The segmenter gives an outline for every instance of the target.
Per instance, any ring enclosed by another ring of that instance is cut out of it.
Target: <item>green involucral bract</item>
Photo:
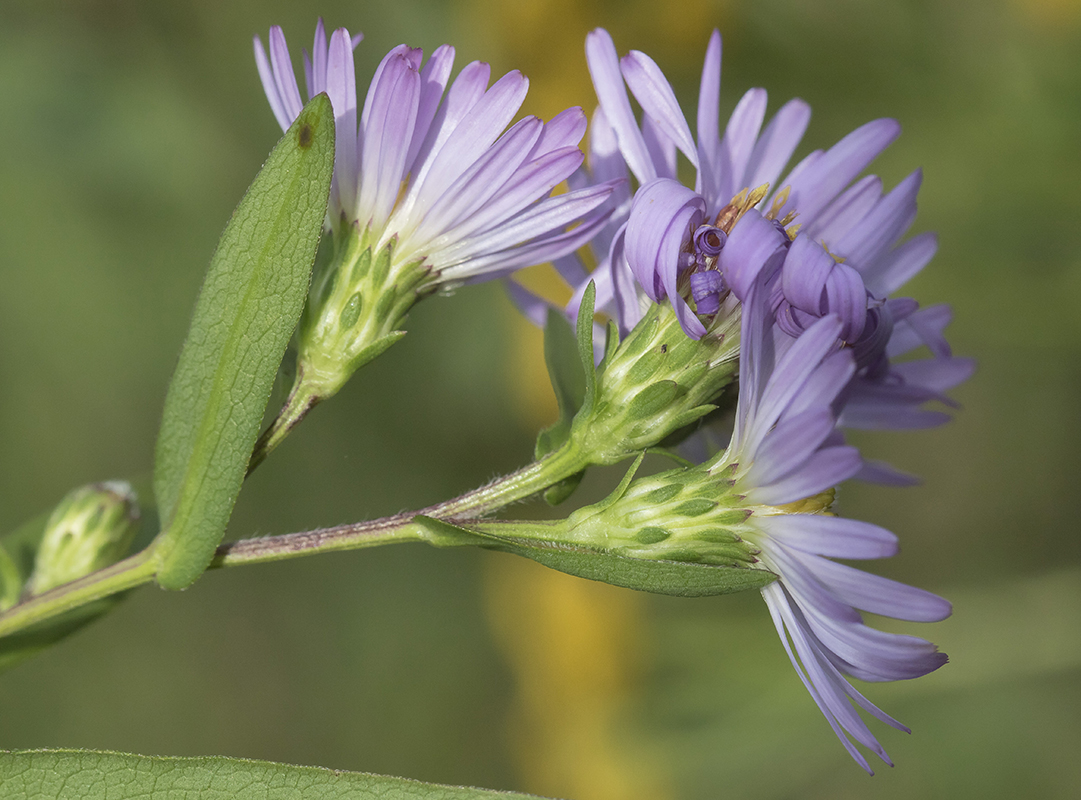
[[[354,224],[346,226],[332,236],[332,249],[328,262],[316,275],[298,332],[297,375],[295,393],[323,400],[336,394],[356,370],[368,363],[405,334],[397,329],[418,297],[418,288],[427,272],[420,261],[395,261],[396,238],[379,248],[367,229],[361,230]]]
[[[154,489],[163,530],[153,546],[159,585],[179,590],[193,582],[206,568],[222,538],[245,475],[274,379],[302,310],[326,212],[334,155],[334,118],[329,98],[320,94],[307,105],[273,151],[235,211],[214,254],[168,394],[155,455]]]
[[[669,436],[714,410],[721,392],[734,379],[738,364],[740,315],[737,306],[718,316],[718,323],[698,341],[684,334],[670,303],[652,304],[641,321],[602,363],[597,370],[597,386],[592,404],[583,405],[572,426],[571,439],[589,455],[594,464],[612,464],[642,450],[658,445]]]

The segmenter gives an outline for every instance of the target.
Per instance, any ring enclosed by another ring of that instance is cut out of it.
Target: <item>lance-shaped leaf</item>
[[[155,455],[154,487],[163,529],[154,546],[159,566],[156,579],[164,588],[179,589],[189,585],[205,570],[223,536],[243,479],[278,367],[302,310],[327,206],[334,154],[334,126],[330,100],[323,94],[310,101],[271,154],[232,216],[211,262],[167,397]]]
[[[216,798],[234,800],[445,800],[493,800],[534,797],[522,794],[424,783],[402,778],[222,757],[150,757],[106,752],[71,750],[42,750],[0,753],[0,782],[5,800],[180,800],[184,798]]]
[[[689,597],[710,596],[761,588],[776,580],[776,574],[765,569],[649,559],[632,558],[609,551],[568,542],[496,534],[491,531],[497,528],[512,530],[515,523],[475,523],[485,529],[463,527],[430,517],[418,516],[413,520],[425,529],[432,544],[443,547],[471,545],[512,553],[527,558],[564,573],[617,586],[658,594]]]

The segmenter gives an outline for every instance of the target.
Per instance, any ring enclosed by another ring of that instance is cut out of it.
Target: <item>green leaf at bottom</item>
[[[221,757],[153,757],[83,750],[42,750],[32,751],[0,752],[0,784],[4,800],[245,800],[474,800],[532,797],[527,795],[471,788],[429,784],[401,778]]]

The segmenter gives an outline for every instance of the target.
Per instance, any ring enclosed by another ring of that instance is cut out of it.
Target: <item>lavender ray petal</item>
[[[348,31],[344,28],[338,28],[331,34],[328,52],[326,89],[335,114],[335,179],[341,207],[347,214],[352,215],[356,202],[358,174],[357,166],[358,138],[355,77],[352,45]]]
[[[721,143],[720,162],[722,172],[719,184],[720,195],[719,202],[723,202],[720,198],[731,197],[746,186],[747,169],[764,119],[768,93],[763,89],[751,89],[743,95],[729,120]]]
[[[860,470],[854,477],[859,480],[887,486],[904,487],[919,485],[921,481],[918,477],[898,470],[887,463],[873,460],[864,460]]]
[[[746,492],[747,501],[770,505],[781,505],[807,498],[833,487],[855,475],[859,469],[861,461],[858,449],[848,446],[823,448],[806,459],[801,469],[795,470],[785,477],[771,485],[756,487]]]
[[[618,57],[613,41],[606,30],[598,28],[586,36],[586,51],[587,63],[596,95],[608,121],[615,133],[625,160],[640,185],[656,178],[657,174],[634,116],[624,85]]]
[[[512,71],[496,82],[461,120],[438,152],[434,154],[430,169],[420,183],[416,203],[421,210],[430,207],[464,171],[480,157],[496,140],[517,112],[525,98],[529,81],[517,71]]]
[[[917,169],[880,200],[865,217],[861,220],[835,244],[836,252],[858,266],[872,263],[879,258],[908,230],[916,216],[916,197],[922,181],[922,171]]]
[[[669,83],[657,64],[647,55],[639,51],[630,51],[620,62],[621,71],[628,86],[645,113],[653,122],[697,168],[698,164],[697,149],[681,108]]]
[[[328,44],[323,19],[319,17],[313,38],[310,77],[308,81],[309,98],[314,97],[318,94],[326,91],[326,84],[328,53]]]
[[[865,282],[869,290],[878,297],[885,297],[893,294],[909,280],[921,271],[937,252],[937,236],[932,232],[926,232],[912,238],[892,250],[874,264],[869,267],[865,274]]]
[[[792,644],[790,644],[788,631],[800,631],[801,629],[794,616],[787,596],[782,586],[775,582],[761,590],[783,646],[799,678],[824,716],[837,737],[853,759],[867,772],[873,776],[873,771],[864,757],[846,736],[845,732],[824,696],[804,671],[800,661],[814,660],[815,656],[811,651],[811,645],[805,636],[792,635]],[[793,651],[794,643],[800,655]]]
[[[464,117],[471,111],[485,94],[490,77],[490,66],[483,62],[471,62],[460,72],[447,93],[444,101],[438,107],[427,134],[412,162],[411,169],[412,175],[407,195],[399,205],[403,218],[409,214],[416,202],[419,191],[435,161],[445,144]]]
[[[801,231],[817,241],[824,241],[829,245],[837,242],[868,214],[882,196],[882,181],[877,175],[868,175],[858,180],[846,189]]]
[[[745,484],[757,487],[768,487],[794,471],[802,469],[803,464],[819,447],[834,427],[834,419],[829,407],[808,410],[780,422],[764,437],[753,458],[753,463],[741,479]]]
[[[867,293],[860,275],[856,270],[846,264],[838,263],[831,272],[825,283],[828,311],[841,317],[843,324],[840,338],[848,343],[857,342],[863,333],[867,318]]]
[[[549,198],[504,225],[448,247],[435,249],[428,261],[434,269],[448,272],[448,279],[461,280],[487,275],[494,270],[505,270],[508,264],[518,268],[550,260],[573,251],[589,240],[607,222],[608,212],[590,214],[605,203],[609,186],[599,186],[585,191],[568,193]],[[562,227],[582,219],[576,228],[566,231]],[[531,260],[537,253],[544,254],[539,260]]]
[[[826,557],[850,559],[874,559],[890,557],[896,554],[898,547],[896,535],[884,528],[861,520],[826,515],[808,514],[782,514],[762,519],[761,524],[768,530],[769,536],[785,546],[802,552]]]
[[[946,619],[952,612],[952,604],[933,593],[816,556],[808,555],[804,562],[806,567],[844,603],[868,612],[897,619],[916,622],[937,622]]]
[[[785,258],[781,271],[781,289],[786,300],[794,306],[810,314],[819,315],[823,312],[822,304],[824,289],[828,278],[837,265],[831,255],[819,244],[809,236],[800,234],[792,243]]]
[[[617,179],[629,179],[629,174],[627,165],[620,151],[618,140],[602,108],[598,107],[594,113],[590,131],[589,154],[589,165],[594,179],[598,182]],[[624,189],[628,199],[631,197],[629,185]]]
[[[609,253],[608,262],[617,313],[616,319],[621,337],[627,336],[643,316],[638,294],[639,289],[632,270],[625,257],[625,233],[626,227],[624,224],[613,238]]]
[[[768,294],[764,278],[760,277],[750,285],[741,308],[740,375],[735,424],[729,444],[729,451],[736,453],[749,452],[753,454],[754,450],[745,446],[748,437],[756,434],[754,423],[758,408],[774,369],[776,356],[773,317],[767,305]]]
[[[703,64],[698,100],[697,123],[699,169],[697,189],[706,200],[707,213],[715,215],[721,204],[719,188],[720,167],[719,100],[720,93],[722,40],[718,30],[714,29],[710,37]]]
[[[926,345],[932,354],[939,358],[946,358],[951,357],[952,351],[944,336],[944,329],[952,317],[952,311],[947,303],[914,312],[904,320],[908,327],[915,332],[919,339],[921,344]],[[891,358],[894,354],[888,346],[887,351]]]
[[[280,26],[271,26],[268,39],[270,59],[275,80],[284,109],[290,120],[295,120],[302,109],[303,105],[285,38]]]
[[[830,350],[836,348],[837,333],[840,329],[840,320],[832,315],[818,320],[799,337],[779,360],[769,376],[756,407],[751,410],[750,418],[752,430],[746,431],[746,438],[743,445],[744,451],[753,457],[762,439],[779,419]]]
[[[642,125],[642,135],[651,159],[655,167],[658,177],[672,179],[677,179],[677,150],[676,146],[648,115],[643,118]]]
[[[376,228],[381,228],[391,213],[405,175],[407,164],[408,145],[412,138],[419,103],[421,77],[413,65],[403,55],[395,55],[382,72],[378,83],[369,90],[363,125],[360,190],[358,201],[358,218],[363,223],[370,221]]]
[[[578,249],[594,235],[607,222],[607,213],[586,220],[572,230],[553,233],[527,241],[517,246],[491,252],[478,247],[476,255],[466,254],[456,259],[443,259],[448,265],[442,272],[447,282],[476,283],[507,274],[516,270],[550,261]]]
[[[801,603],[799,607],[804,614],[810,628],[826,648],[845,663],[844,671],[861,679],[876,682],[910,679],[920,677],[940,667],[947,658],[931,643],[917,637],[880,631],[864,624],[838,620],[820,612],[815,606]]]
[[[860,743],[872,750],[886,763],[892,766],[892,762],[881,745],[873,735],[857,711],[848,701],[851,687],[840,672],[831,663],[828,647],[818,640],[810,627],[797,621],[802,607],[798,605],[790,610],[794,619],[793,639],[798,643],[801,638],[806,640],[807,657],[801,657],[811,679],[823,692],[831,709],[844,729]]]
[[[253,47],[258,73],[266,96],[275,117],[283,131],[288,129],[292,122],[286,111],[278,89],[277,83],[262,43],[258,35],[253,37]]]
[[[827,355],[805,382],[797,395],[793,397],[779,417],[782,421],[807,409],[829,406],[834,403],[838,396],[846,387],[855,372],[856,366],[850,350],[845,349]]]
[[[552,118],[549,122],[544,125],[543,132],[531,154],[531,158],[537,158],[552,151],[570,147],[578,147],[587,129],[587,119],[583,110],[579,107],[569,107]]]
[[[491,231],[531,205],[549,195],[551,191],[578,167],[583,157],[576,147],[568,147],[521,166],[499,188],[499,192],[489,197],[481,197],[483,203],[466,215],[458,214],[454,227],[443,230],[448,242]],[[443,197],[457,208],[458,192],[453,188]],[[478,184],[477,190],[484,190],[482,175],[478,175],[469,182]],[[593,186],[587,186],[577,192],[587,191]],[[438,235],[440,231],[433,229],[433,235]]]
[[[952,311],[946,303],[921,309],[909,317],[895,323],[891,337],[887,345],[886,354],[891,359],[904,355],[930,342],[929,347],[933,355],[940,357],[950,357],[951,353],[944,339],[944,329],[952,317]],[[916,325],[911,324],[913,317],[917,320]],[[941,351],[945,344],[945,352]]]
[[[545,193],[576,169],[582,157],[575,147],[570,149],[570,164],[558,162],[546,169],[544,163],[531,171],[539,174],[543,184],[535,187],[532,181],[526,187],[528,193],[518,206],[505,203],[504,188],[509,187],[512,201],[516,200],[511,179],[522,165],[542,131],[543,123],[535,117],[527,117],[514,125],[495,144],[480,155],[439,197],[434,199],[413,235],[419,243],[442,235],[448,240],[461,239],[475,231],[484,229],[490,221],[507,217]]]
[[[756,143],[745,168],[746,182],[747,186],[754,187],[767,183],[773,186],[801,140],[810,120],[811,114],[810,105],[799,99],[793,99],[784,105],[769,122]],[[720,202],[727,202],[723,197]]]
[[[866,402],[862,403],[850,402],[840,414],[838,424],[847,428],[870,430],[916,430],[936,427],[950,421],[950,415],[944,412],[918,409],[896,404]]]
[[[456,51],[451,45],[442,45],[434,51],[421,71],[421,88],[416,121],[406,160],[406,171],[412,172],[424,143],[427,139],[451,74]]]
[[[705,205],[699,196],[681,184],[671,179],[660,178],[643,185],[635,195],[626,231],[625,254],[635,276],[649,297],[656,302],[660,301],[671,288],[675,288],[682,234],[688,235],[692,221],[701,218]],[[670,232],[674,227],[681,240],[674,242]]]
[[[968,358],[933,358],[892,365],[892,371],[903,378],[907,383],[923,387],[939,393],[947,391],[970,378],[975,370],[975,360]]]
[[[788,237],[778,231],[773,224],[751,209],[736,224],[719,255],[718,266],[737,298],[745,301],[750,287],[763,271],[768,278],[774,269],[780,266],[786,252],[784,243]]]
[[[879,119],[866,124],[846,136],[798,175],[794,175],[790,180],[791,192],[781,214],[794,210],[799,212],[805,221],[813,220],[837,195],[899,135],[901,126],[893,119]]]

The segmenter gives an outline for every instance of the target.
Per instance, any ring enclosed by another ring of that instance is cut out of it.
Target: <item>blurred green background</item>
[[[908,288],[925,304],[949,301],[957,312],[950,341],[981,364],[976,377],[954,393],[965,408],[947,428],[859,437],[866,451],[925,477],[924,486],[900,491],[853,485],[843,491],[844,512],[885,525],[902,536],[903,554],[875,570],[946,595],[956,604],[954,618],[937,625],[900,627],[935,640],[952,658],[946,668],[916,682],[866,687],[871,699],[915,729],[912,737],[875,727],[898,767],[869,778],[849,760],[792,671],[758,595],[692,600],[653,597],[572,579],[505,555],[405,547],[337,555],[208,575],[183,594],[144,588],[99,624],[0,677],[0,748],[67,746],[174,755],[227,754],[594,800],[647,798],[1074,797],[1081,780],[1081,545],[1074,490],[1081,472],[1081,225],[1081,4],[1071,0],[981,0],[888,2],[769,0],[561,0],[359,3],[4,0],[0,8],[0,528],[6,531],[55,504],[73,485],[148,473],[164,393],[206,265],[227,217],[280,133],[262,95],[251,53],[251,36],[281,23],[294,50],[309,43],[316,15],[367,35],[357,52],[358,80],[365,85],[380,56],[402,40],[429,50],[447,40],[458,46],[458,68],[474,58],[491,61],[496,74],[519,67],[533,79],[525,111],[548,117],[569,104],[593,105],[581,45],[589,28],[607,26],[622,52],[635,47],[653,55],[693,110],[702,54],[713,25],[725,36],[722,110],[753,85],[769,88],[772,109],[799,95],[815,108],[802,154],[879,115],[899,118],[905,133],[874,165],[890,186],[918,165],[926,171],[916,229],[940,232],[940,255]],[[412,312],[408,336],[311,417],[250,481],[239,501],[230,536],[285,532],[388,514],[446,498],[528,461],[534,432],[553,412],[535,332],[518,319],[497,285],[428,300]],[[600,473],[589,478],[580,499],[598,495],[615,477]]]

